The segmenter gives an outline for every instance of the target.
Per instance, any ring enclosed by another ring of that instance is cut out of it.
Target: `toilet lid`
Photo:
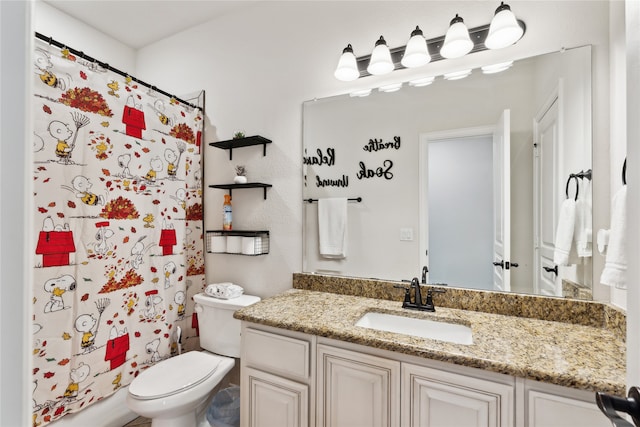
[[[211,376],[216,370],[221,359],[213,354],[196,351],[191,351],[175,357],[167,359],[149,368],[136,377],[129,387],[129,393],[140,399],[153,399],[169,396],[196,386]]]

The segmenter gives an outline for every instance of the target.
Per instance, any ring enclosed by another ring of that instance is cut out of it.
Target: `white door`
[[[493,261],[494,267],[493,282],[494,290],[503,291],[510,291],[510,270],[511,266],[510,251],[510,134],[510,110],[506,109],[502,114],[496,125],[493,135],[494,177],[494,252]]]
[[[441,139],[430,141],[428,145],[428,174],[427,182],[428,219],[429,283],[445,283],[450,285],[489,290],[493,288],[492,283],[493,268],[492,264],[494,235],[493,230],[493,185],[490,178],[493,173],[493,140],[491,131],[483,135],[474,135]]]
[[[541,110],[534,120],[534,197],[534,293],[552,296],[560,296],[560,291],[557,267],[554,263],[555,236],[558,214],[559,204],[564,196],[559,189],[564,189],[564,184],[559,175],[559,120],[558,95],[556,92]]]

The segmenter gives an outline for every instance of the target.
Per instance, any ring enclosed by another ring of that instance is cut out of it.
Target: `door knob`
[[[558,267],[556,264],[553,268],[549,267],[543,267],[543,269],[547,272],[553,272],[557,277],[558,273]]]
[[[504,268],[504,261],[502,260],[498,262],[493,262],[494,267],[495,266],[499,266],[500,268]]]

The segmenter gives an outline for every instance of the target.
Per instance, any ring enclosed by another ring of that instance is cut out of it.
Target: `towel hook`
[[[575,174],[571,174],[568,179],[567,181],[565,190],[566,198],[569,199],[569,186],[572,179],[574,179],[576,184],[576,191],[574,200],[577,201],[579,192],[579,182],[578,178]]]

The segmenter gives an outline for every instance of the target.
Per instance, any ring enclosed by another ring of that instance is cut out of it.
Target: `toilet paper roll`
[[[229,253],[241,253],[242,251],[242,237],[240,236],[227,236],[227,245],[226,252]]]
[[[227,237],[225,236],[211,236],[211,251],[214,253],[222,253],[226,252],[227,248]]]
[[[254,255],[256,254],[255,247],[255,238],[253,237],[243,237],[242,240],[242,254],[249,255]]]

